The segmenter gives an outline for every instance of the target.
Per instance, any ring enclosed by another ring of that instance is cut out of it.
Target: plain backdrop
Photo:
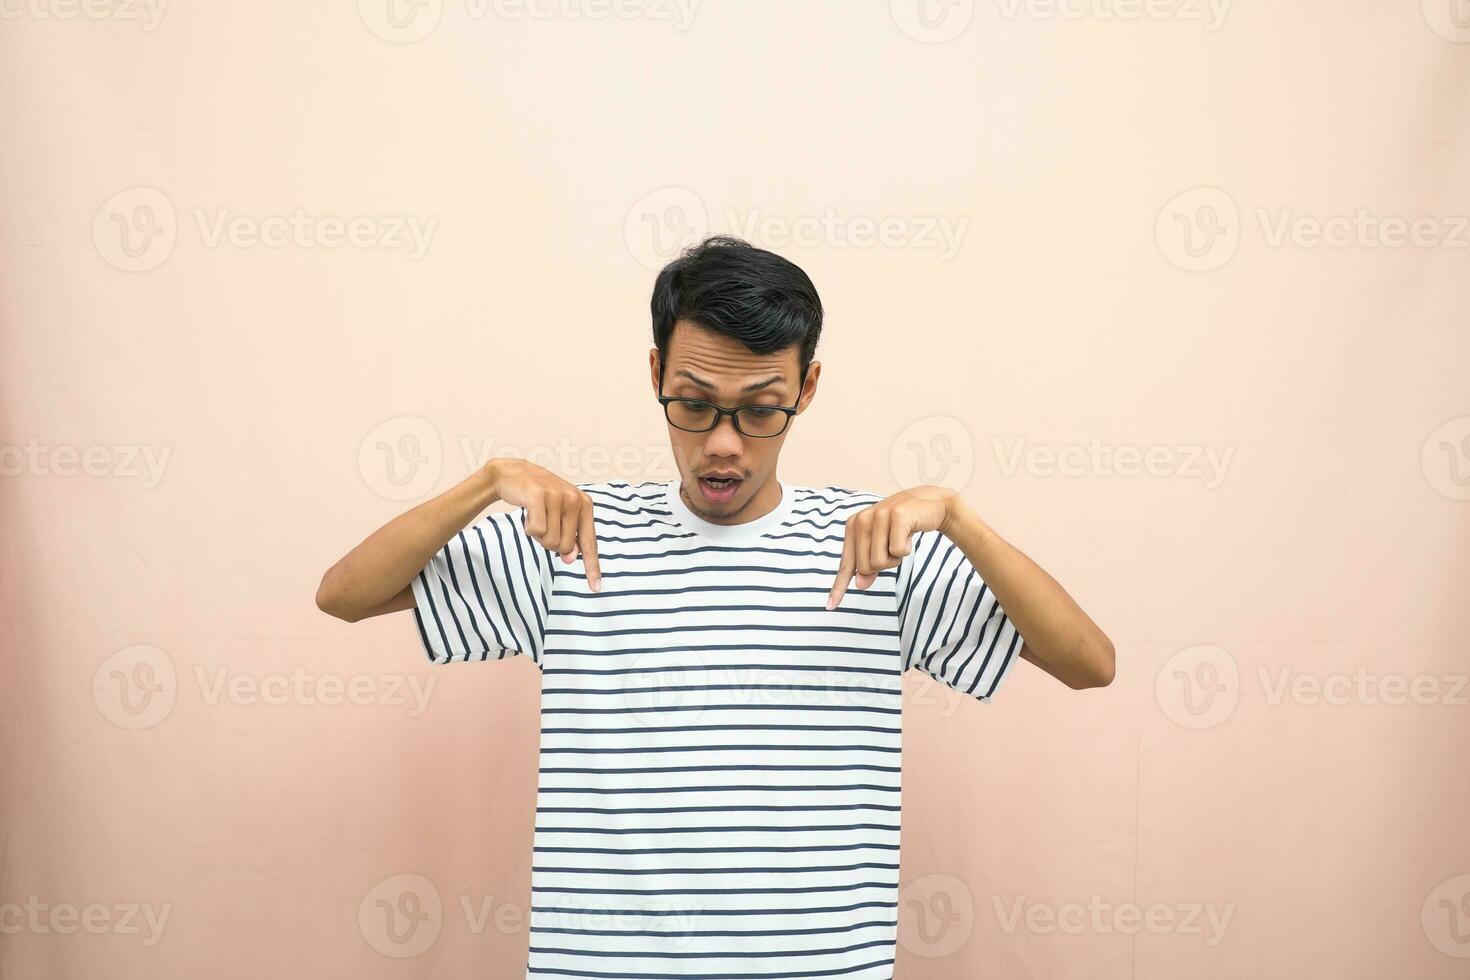
[[[729,231],[795,260],[826,302],[821,391],[786,443],[782,479],[886,491],[942,482],[1062,583],[1118,645],[1113,686],[1075,693],[1024,663],[988,705],[906,675],[901,980],[1463,976],[1470,967],[1470,839],[1465,835],[1470,532],[1470,15],[1463,3],[1179,0],[701,0],[339,0],[333,3],[8,0],[0,9],[0,936],[3,977],[514,977],[524,966],[538,736],[538,673],[528,660],[429,667],[406,614],[348,626],[313,607],[320,574],[368,532],[499,454],[526,455],[576,481],[669,479],[675,472],[646,374],[654,271],[699,234]]]

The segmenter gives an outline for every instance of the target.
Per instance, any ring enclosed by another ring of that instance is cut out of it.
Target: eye
[[[761,406],[747,406],[742,410],[754,417],[763,419],[768,418],[781,413],[775,408]]]

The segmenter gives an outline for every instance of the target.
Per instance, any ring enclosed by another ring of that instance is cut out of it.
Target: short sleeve
[[[496,660],[520,654],[528,655],[542,668],[546,625],[553,584],[552,566],[545,548],[524,531],[524,510],[491,513],[454,536],[428,563],[412,582],[418,631],[425,654],[432,663]]]
[[[901,560],[897,582],[900,635],[903,671],[914,666],[950,687],[986,702],[994,695],[1015,664],[1023,640],[993,594],[958,545],[935,530],[915,533],[913,549]]]

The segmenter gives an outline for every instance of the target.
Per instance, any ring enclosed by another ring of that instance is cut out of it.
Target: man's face
[[[663,395],[703,400],[728,409],[743,405],[785,406],[804,411],[814,394],[821,366],[814,360],[808,368],[805,390],[797,402],[800,379],[799,349],[795,346],[769,354],[755,354],[735,340],[681,319],[676,323],[669,342],[667,363],[663,365]],[[796,419],[779,435],[765,438],[744,435],[735,428],[733,417],[724,416],[711,431],[692,432],[668,425],[670,440],[683,483],[685,502],[696,514],[715,524],[743,523],[742,513],[757,499],[766,509],[776,504],[778,490],[772,479],[780,450]],[[649,356],[655,395],[659,394],[659,359],[656,347]],[[708,480],[713,476],[732,476],[734,480],[723,487]]]

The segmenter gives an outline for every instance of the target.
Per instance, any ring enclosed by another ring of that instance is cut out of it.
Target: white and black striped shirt
[[[491,513],[453,538],[413,581],[419,637],[434,664],[529,655],[542,670],[540,768],[534,843],[528,977],[760,980],[806,977],[891,980],[895,955],[900,837],[901,673],[911,665],[983,702],[993,695],[1016,661],[1022,639],[958,546],[938,532],[920,532],[899,568],[884,570],[868,590],[849,589],[837,610],[824,608],[840,560],[846,519],[882,498],[870,492],[785,485],[777,508],[744,525],[712,525],[681,501],[678,478],[665,482],[580,484],[594,502],[602,591],[589,590],[581,558],[569,565],[525,534],[522,510]]]

